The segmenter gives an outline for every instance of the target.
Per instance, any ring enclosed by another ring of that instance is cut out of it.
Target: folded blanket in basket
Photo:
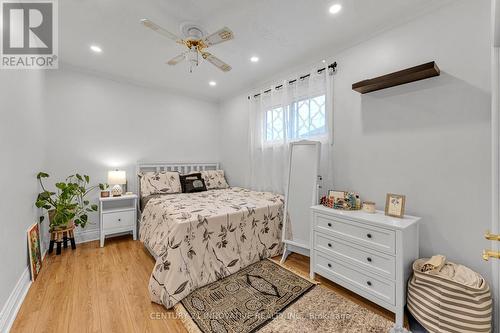
[[[426,272],[434,270],[440,271],[439,270],[445,265],[446,261],[446,257],[442,255],[434,255],[422,265],[421,270],[422,272]]]
[[[423,263],[420,267],[420,271],[427,274],[439,276],[456,282],[464,285],[476,288],[480,288],[483,283],[483,278],[479,274],[465,266],[446,261],[446,257],[442,255],[435,255],[430,258]]]

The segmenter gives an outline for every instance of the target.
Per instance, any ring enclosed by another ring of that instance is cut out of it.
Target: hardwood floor
[[[76,250],[65,249],[60,256],[48,255],[43,263],[44,266],[37,280],[31,287],[13,325],[11,332],[162,332],[186,332],[180,320],[175,318],[174,312],[150,301],[148,289],[148,282],[155,261],[139,241],[133,241],[129,236],[108,239],[104,248],[100,248],[98,241],[78,245]],[[394,320],[393,314],[331,282],[318,276],[317,280],[325,286],[389,319]],[[284,265],[307,275],[309,270],[309,258],[292,253]]]

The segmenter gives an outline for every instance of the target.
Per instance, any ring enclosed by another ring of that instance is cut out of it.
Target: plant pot
[[[110,192],[108,191],[101,191],[101,194],[100,194],[102,198],[105,198],[110,197]]]
[[[74,221],[70,221],[63,225],[58,225],[56,226],[52,225],[53,217],[54,219],[55,210],[49,210],[48,213],[50,225],[50,228],[49,228],[51,232],[61,230],[65,230],[74,226]]]

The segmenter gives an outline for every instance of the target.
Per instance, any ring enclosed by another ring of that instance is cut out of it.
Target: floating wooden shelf
[[[375,78],[358,82],[352,85],[352,89],[363,94],[400,85],[440,75],[440,70],[434,61],[428,63],[413,67]]]

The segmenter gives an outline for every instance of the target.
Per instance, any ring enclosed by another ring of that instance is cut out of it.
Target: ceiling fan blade
[[[148,19],[141,19],[141,23],[146,27],[178,43],[183,43],[182,39],[176,35],[170,32],[156,24]]]
[[[169,65],[175,65],[181,62],[185,59],[186,55],[187,54],[183,53],[171,59],[166,63]]]
[[[210,46],[222,43],[223,42],[228,41],[234,38],[234,34],[233,33],[229,28],[225,27],[216,32],[204,38],[203,41],[207,46]]]
[[[204,52],[203,54],[202,52],[202,57],[224,72],[228,72],[232,69],[231,66],[230,66],[218,58],[214,56],[208,52]]]

